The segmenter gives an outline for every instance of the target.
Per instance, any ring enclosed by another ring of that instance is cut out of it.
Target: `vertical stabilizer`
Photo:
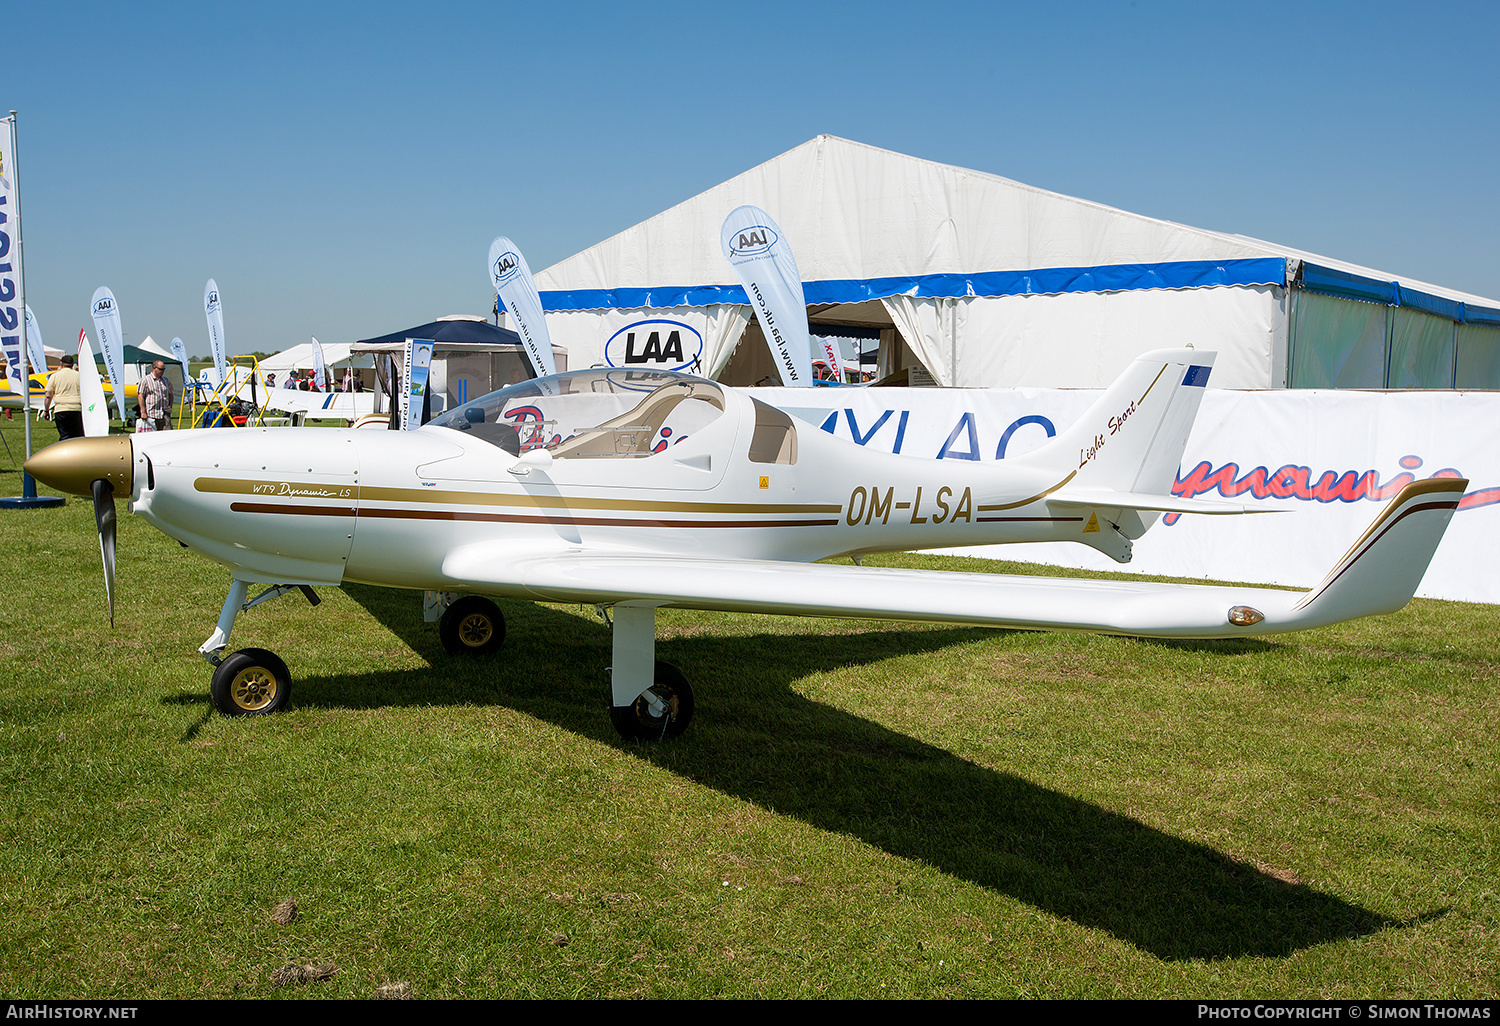
[[[1018,459],[1017,463],[1073,474],[1068,487],[1092,492],[1111,491],[1132,494],[1169,494],[1215,358],[1215,352],[1190,349],[1157,350],[1138,357],[1082,417],[1049,444]]]

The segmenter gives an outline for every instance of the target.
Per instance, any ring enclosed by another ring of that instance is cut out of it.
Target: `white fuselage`
[[[1082,540],[1088,511],[1049,509],[1042,497],[1060,483],[1059,475],[959,461],[926,460],[869,451],[803,423],[786,420],[794,437],[777,447],[750,444],[766,408],[727,390],[725,414],[656,454],[617,459],[573,457],[534,466],[474,435],[439,427],[410,432],[278,428],[137,435],[133,513],[251,581],[335,584],[345,581],[444,591],[455,583],[442,567],[451,554],[473,544],[505,540],[517,558],[560,551],[647,552],[801,562],[842,554],[1021,541]]]

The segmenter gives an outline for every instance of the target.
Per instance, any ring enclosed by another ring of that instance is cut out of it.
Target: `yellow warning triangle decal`
[[[1083,533],[1099,533],[1100,530],[1096,513],[1092,513]]]

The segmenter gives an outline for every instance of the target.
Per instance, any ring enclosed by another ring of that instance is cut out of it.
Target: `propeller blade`
[[[114,501],[114,487],[107,479],[99,478],[91,483],[105,579],[106,594],[111,626],[114,625],[113,613],[116,553],[117,516]]]

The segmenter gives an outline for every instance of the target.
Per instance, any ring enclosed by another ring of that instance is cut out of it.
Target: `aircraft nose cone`
[[[133,454],[129,436],[120,435],[69,439],[43,448],[25,462],[24,468],[32,477],[60,491],[83,496],[92,496],[92,482],[101,478],[110,482],[116,494],[130,496],[133,486]]]

